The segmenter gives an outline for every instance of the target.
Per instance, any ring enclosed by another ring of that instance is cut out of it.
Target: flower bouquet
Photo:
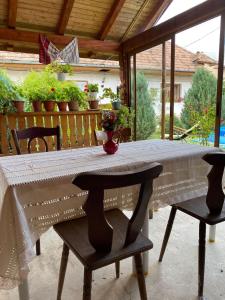
[[[106,112],[103,117],[102,124],[101,124],[105,131],[107,135],[107,142],[103,144],[103,148],[106,153],[109,154],[114,154],[118,149],[118,143],[114,142],[113,139],[114,132],[116,128],[117,124],[117,117],[115,113],[113,112]]]

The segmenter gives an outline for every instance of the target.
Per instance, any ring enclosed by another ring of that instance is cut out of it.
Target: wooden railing
[[[94,129],[99,129],[102,117],[102,111],[82,111],[80,112],[45,112],[35,113],[31,112],[25,113],[15,113],[4,115],[0,113],[0,143],[1,155],[5,155],[16,154],[16,153],[10,130],[15,128],[18,129],[22,129],[35,126],[54,127],[59,125],[61,129],[61,141],[62,149],[72,148],[95,145]],[[44,146],[39,140],[35,140],[31,148],[35,151],[42,151]],[[55,143],[53,138],[48,138],[49,150],[54,150]],[[25,141],[20,144],[22,152],[26,152],[27,142]]]

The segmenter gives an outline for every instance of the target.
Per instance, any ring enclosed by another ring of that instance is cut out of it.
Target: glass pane
[[[219,29],[220,17],[203,23],[176,35],[175,84],[175,93],[174,97],[175,103],[174,134],[177,139],[184,140],[189,143],[194,143],[209,146],[214,146],[214,140],[215,114],[217,87],[217,73],[218,65],[217,61],[219,45]]]

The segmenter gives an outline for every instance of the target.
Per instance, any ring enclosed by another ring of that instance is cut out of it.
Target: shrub
[[[204,113],[205,109],[214,106],[216,101],[217,85],[217,80],[215,76],[209,71],[203,68],[199,68],[193,76],[192,85],[185,95],[184,100],[184,107],[181,113],[181,120],[185,125],[187,129],[194,125],[192,115],[193,112],[197,112],[201,117]]]
[[[155,112],[153,106],[154,100],[155,102],[155,97],[151,94],[150,93],[148,89],[148,84],[144,74],[139,72],[138,71],[136,80],[137,100],[137,130],[136,134],[137,140],[144,139],[148,139],[155,130],[156,128],[156,119]]]

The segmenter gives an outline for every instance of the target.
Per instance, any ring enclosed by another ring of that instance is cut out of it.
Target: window
[[[174,87],[174,102],[181,102],[182,98],[181,97],[181,85],[179,84],[175,84]],[[169,101],[170,97],[170,84],[166,84],[166,101],[170,102]]]

